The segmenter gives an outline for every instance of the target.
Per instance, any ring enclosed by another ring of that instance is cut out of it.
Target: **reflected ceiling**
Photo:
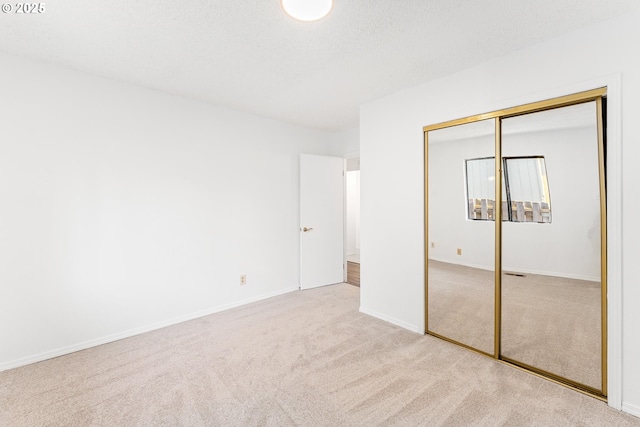
[[[503,128],[503,134],[515,134],[533,132],[539,132],[543,130],[554,130],[574,128],[596,127],[594,103],[590,102],[566,107],[529,114],[507,119],[511,121],[509,128]],[[429,144],[480,137],[494,134],[494,119],[490,119],[429,132]]]

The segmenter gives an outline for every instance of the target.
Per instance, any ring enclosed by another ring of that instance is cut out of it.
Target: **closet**
[[[607,395],[606,279],[607,275],[606,227],[605,130],[606,89],[602,88],[424,127],[425,177],[425,300],[427,333],[566,385],[602,399]]]

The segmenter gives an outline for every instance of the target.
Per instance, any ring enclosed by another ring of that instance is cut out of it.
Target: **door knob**
[[[313,230],[313,228],[309,228],[305,227],[301,230],[304,232],[307,232]]]

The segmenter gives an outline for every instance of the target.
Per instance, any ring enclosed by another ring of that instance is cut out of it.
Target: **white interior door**
[[[300,251],[301,255],[300,268],[301,273],[300,288],[305,289],[336,283],[344,281],[344,179],[345,162],[344,158],[302,154],[300,158]]]

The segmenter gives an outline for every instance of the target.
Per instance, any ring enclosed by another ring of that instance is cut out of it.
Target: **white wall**
[[[503,222],[503,268],[508,271],[556,276],[594,281],[600,281],[599,187],[597,140],[594,111],[593,126],[504,135],[503,156],[544,156],[546,165],[551,197],[552,223],[527,223]],[[467,159],[494,156],[494,135],[430,144],[429,155],[429,259],[494,270],[494,221],[475,221],[467,219],[464,164]],[[455,253],[458,248],[462,248],[462,256]],[[508,129],[509,121],[505,120],[503,126]]]
[[[341,156],[347,158],[351,158],[358,157],[359,153],[360,139],[360,134],[359,127],[352,127],[354,128],[349,128],[342,131],[335,132],[329,135],[329,148],[334,153],[331,155]]]
[[[622,265],[621,276],[623,298],[621,309],[614,304],[620,300],[613,297],[609,320],[623,317],[622,354],[609,356],[621,361],[621,372],[608,372],[622,381],[621,397],[616,390],[609,390],[611,402],[621,399],[623,410],[640,415],[640,342],[637,332],[640,326],[640,265],[637,261],[640,251],[640,224],[636,218],[640,208],[640,198],[636,196],[640,173],[635,164],[640,155],[640,78],[640,61],[631,53],[637,50],[636,41],[640,39],[640,10],[623,17],[551,40],[446,77],[398,93],[361,106],[361,138],[362,185],[361,252],[361,310],[417,331],[424,331],[424,240],[423,126],[583,90],[602,81],[612,82],[621,81],[619,97],[612,97],[610,131],[615,133],[616,122],[621,122],[622,185],[610,180],[610,193],[621,187],[623,204],[622,224],[613,223],[612,232],[621,226],[624,236],[621,255],[615,247],[610,248],[610,267]],[[615,158],[609,158],[613,177],[621,170]],[[618,338],[610,336],[610,343]]]
[[[0,138],[0,370],[89,346],[224,308],[296,289],[299,284],[299,152],[342,155],[345,150],[333,135],[301,128],[56,67],[1,55],[0,64],[0,115],[2,123]],[[239,286],[239,275],[247,274],[247,286]]]

